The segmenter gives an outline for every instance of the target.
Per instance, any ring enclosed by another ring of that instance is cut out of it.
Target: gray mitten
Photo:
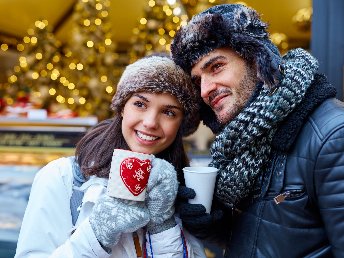
[[[150,218],[148,209],[146,207],[144,202],[131,201],[112,197],[105,195],[101,197],[95,205],[89,218],[90,223],[95,235],[102,246],[108,251],[110,250],[113,245],[117,244],[122,233],[134,232],[143,227],[148,223]]]
[[[163,231],[173,227],[176,225],[174,218],[172,217],[174,213],[174,204],[176,197],[178,186],[177,174],[175,169],[173,165],[164,160],[158,158],[154,158],[152,162],[152,167],[149,178],[147,187],[146,198],[146,204],[149,210],[150,216],[150,221],[147,225],[147,229],[151,234],[155,234]]]

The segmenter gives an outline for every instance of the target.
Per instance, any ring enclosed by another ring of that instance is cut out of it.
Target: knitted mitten
[[[143,227],[149,222],[149,213],[143,202],[132,201],[110,197],[111,196],[105,195],[101,197],[95,205],[89,218],[89,221],[94,232],[99,242],[108,252],[112,246],[117,244],[122,233],[134,232]]]
[[[171,164],[166,161],[161,159],[155,158],[152,162],[152,167],[150,176],[148,182],[146,196],[146,204],[149,210],[150,216],[150,221],[147,225],[148,231],[152,234],[158,233],[168,229],[176,225],[175,221],[172,217],[174,213],[174,203],[176,196],[178,188],[177,174],[174,168]]]

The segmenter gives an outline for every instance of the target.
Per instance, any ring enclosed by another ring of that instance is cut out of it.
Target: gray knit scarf
[[[275,133],[278,125],[303,99],[306,92],[311,83],[318,68],[318,61],[303,49],[296,49],[287,53],[283,58],[284,74],[274,92],[264,86],[255,100],[249,105],[225,127],[215,139],[210,149],[213,159],[210,165],[218,168],[219,170],[215,194],[217,198],[227,206],[232,207],[237,205],[243,198],[247,197],[259,188],[259,179],[265,164],[269,160],[269,156],[271,149],[271,140]]]

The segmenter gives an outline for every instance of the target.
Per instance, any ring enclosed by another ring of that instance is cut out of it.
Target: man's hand
[[[189,199],[193,199],[196,195],[194,190],[185,186],[180,186],[178,190],[176,207],[183,224],[184,229],[185,228],[192,234],[198,238],[203,239],[212,239],[218,242],[216,239],[224,240],[222,235],[229,235],[230,232],[223,232],[228,229],[230,218],[226,218],[223,210],[218,208],[213,202],[212,212],[210,214],[206,213],[206,210],[204,206],[200,204],[189,204],[188,201]]]

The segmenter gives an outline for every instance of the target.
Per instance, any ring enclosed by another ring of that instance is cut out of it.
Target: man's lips
[[[224,98],[228,96],[228,94],[221,94],[219,95],[218,95],[212,98],[210,98],[210,106],[213,108],[215,108],[220,101]]]

